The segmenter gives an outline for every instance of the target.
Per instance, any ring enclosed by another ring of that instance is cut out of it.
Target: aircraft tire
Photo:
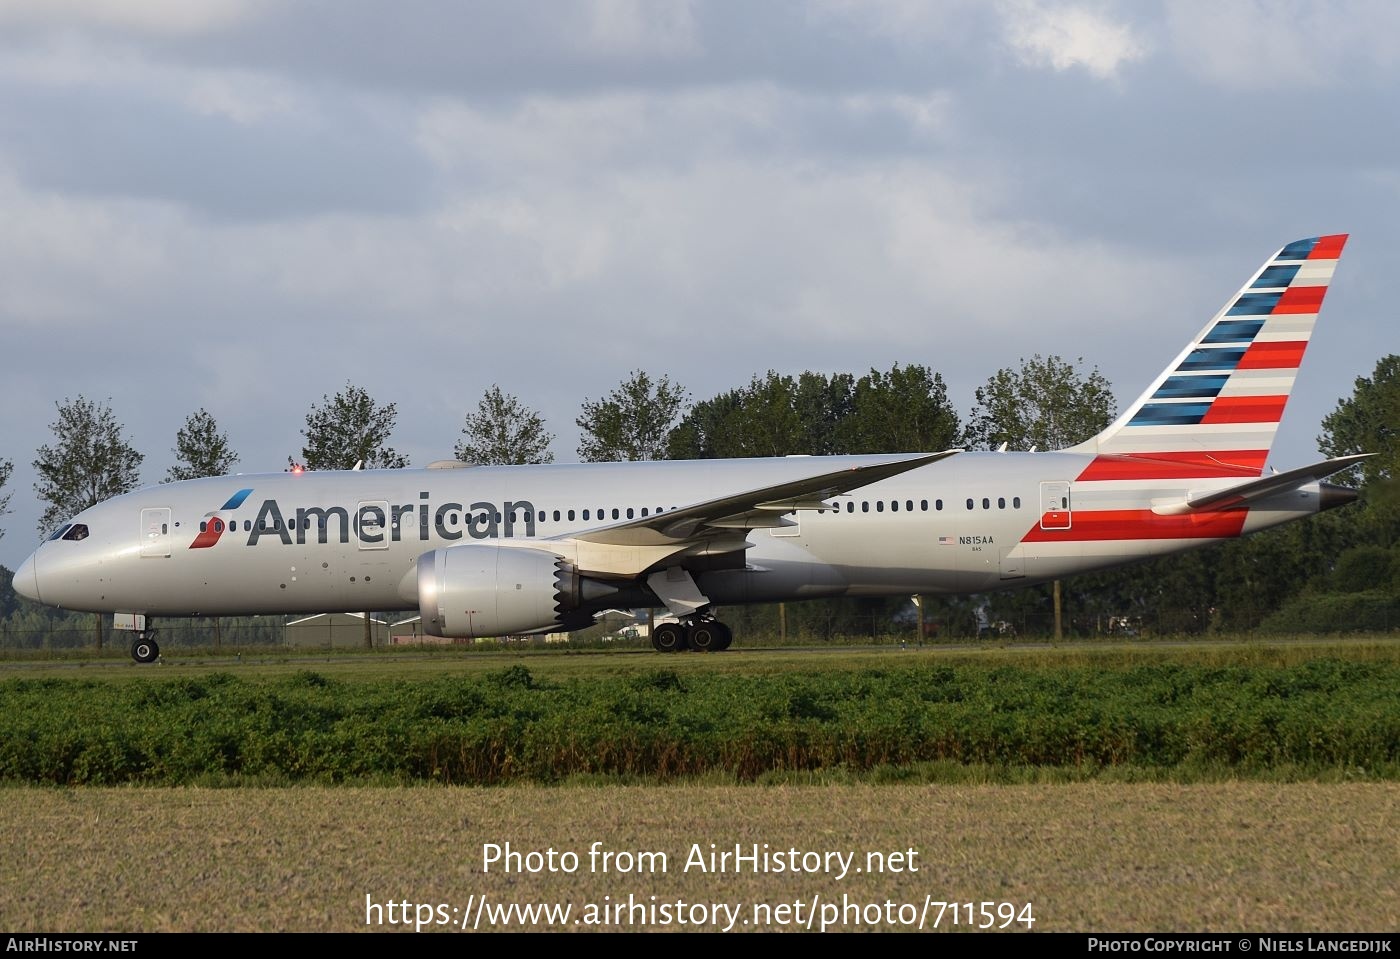
[[[718,652],[726,650],[731,646],[733,639],[732,629],[723,623],[717,621],[711,624],[718,634],[716,644],[712,647],[714,651]]]
[[[133,643],[131,649],[131,656],[136,663],[154,663],[159,656],[159,647],[155,641],[144,637],[138,637]]]
[[[652,643],[655,650],[659,652],[668,653],[676,652],[686,648],[686,630],[678,623],[667,622],[657,625],[652,634]]]
[[[718,651],[722,633],[721,623],[713,622],[698,622],[693,625],[690,631],[689,642],[692,649],[702,652]]]

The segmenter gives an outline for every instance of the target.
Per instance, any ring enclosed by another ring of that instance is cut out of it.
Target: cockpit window
[[[65,524],[59,528],[49,537],[49,541],[54,541],[63,538],[66,533],[72,528],[72,524]]]
[[[89,531],[87,526],[83,524],[74,524],[68,528],[61,538],[68,541],[80,541],[85,539],[89,536]]]

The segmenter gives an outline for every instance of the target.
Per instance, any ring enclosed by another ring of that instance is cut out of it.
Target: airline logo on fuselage
[[[220,509],[206,514],[200,531],[191,545],[190,549],[208,548],[217,543],[226,529],[232,531],[231,522],[218,515],[219,513],[236,509],[242,504],[253,491],[250,487],[238,491],[226,501]]]
[[[319,544],[356,542],[371,547],[401,541],[427,541],[435,536],[441,540],[480,539],[535,535],[536,513],[533,504],[527,501],[507,501],[503,503],[475,502],[467,506],[457,502],[446,502],[434,507],[429,501],[430,493],[419,492],[419,502],[395,505],[384,501],[363,501],[353,510],[340,506],[309,506],[285,511],[276,499],[264,499],[248,533],[247,545],[254,546],[264,539],[275,539],[283,545],[305,545],[309,538]]]

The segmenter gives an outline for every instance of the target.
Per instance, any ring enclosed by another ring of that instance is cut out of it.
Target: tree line
[[[684,387],[665,376],[635,369],[610,393],[580,404],[578,455],[581,462],[934,451],[948,448],[1054,450],[1085,440],[1110,423],[1117,410],[1109,381],[1082,361],[1038,356],[998,371],[978,388],[968,420],[960,419],[939,373],[916,363],[863,373],[755,374],[748,384],[693,403]],[[1213,630],[1333,630],[1400,627],[1400,496],[1395,491],[1396,428],[1400,421],[1400,356],[1383,357],[1323,421],[1318,443],[1324,454],[1377,453],[1343,476],[1362,490],[1359,504],[1246,538],[1122,569],[1066,580],[1064,597],[1072,633],[1207,632]],[[137,486],[144,455],[131,445],[110,406],[81,396],[57,404],[52,441],[36,450],[34,491],[45,505],[38,527],[45,534],[69,516]],[[343,390],[312,405],[305,418],[302,450],[287,457],[287,469],[401,468],[409,461],[389,445],[398,414],[394,403],[380,404],[364,388],[348,382]],[[554,437],[538,412],[493,384],[464,418],[453,455],[483,465],[551,463]],[[912,622],[909,601],[831,600],[726,612],[737,628],[778,630],[815,638],[896,631]],[[1039,634],[1049,629],[1049,585],[980,597],[928,598],[920,621],[936,623],[949,636],[987,631]],[[213,416],[201,407],[177,431],[165,482],[227,474],[240,459]],[[0,637],[11,635],[15,616],[36,628],[35,611],[11,592],[7,571],[0,583]],[[9,511],[12,460],[0,460],[0,519]]]

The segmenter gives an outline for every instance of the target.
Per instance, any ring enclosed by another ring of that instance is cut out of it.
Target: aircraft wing
[[[1191,494],[1182,502],[1157,506],[1152,510],[1160,515],[1177,515],[1204,510],[1217,510],[1237,508],[1258,500],[1320,480],[1376,454],[1362,453],[1335,458],[1311,465],[1253,480],[1220,490]]]
[[[672,546],[738,530],[786,525],[781,515],[798,510],[830,508],[825,499],[938,461],[961,451],[954,449],[890,462],[854,467],[720,497],[670,511],[569,535],[568,540],[600,546]]]

